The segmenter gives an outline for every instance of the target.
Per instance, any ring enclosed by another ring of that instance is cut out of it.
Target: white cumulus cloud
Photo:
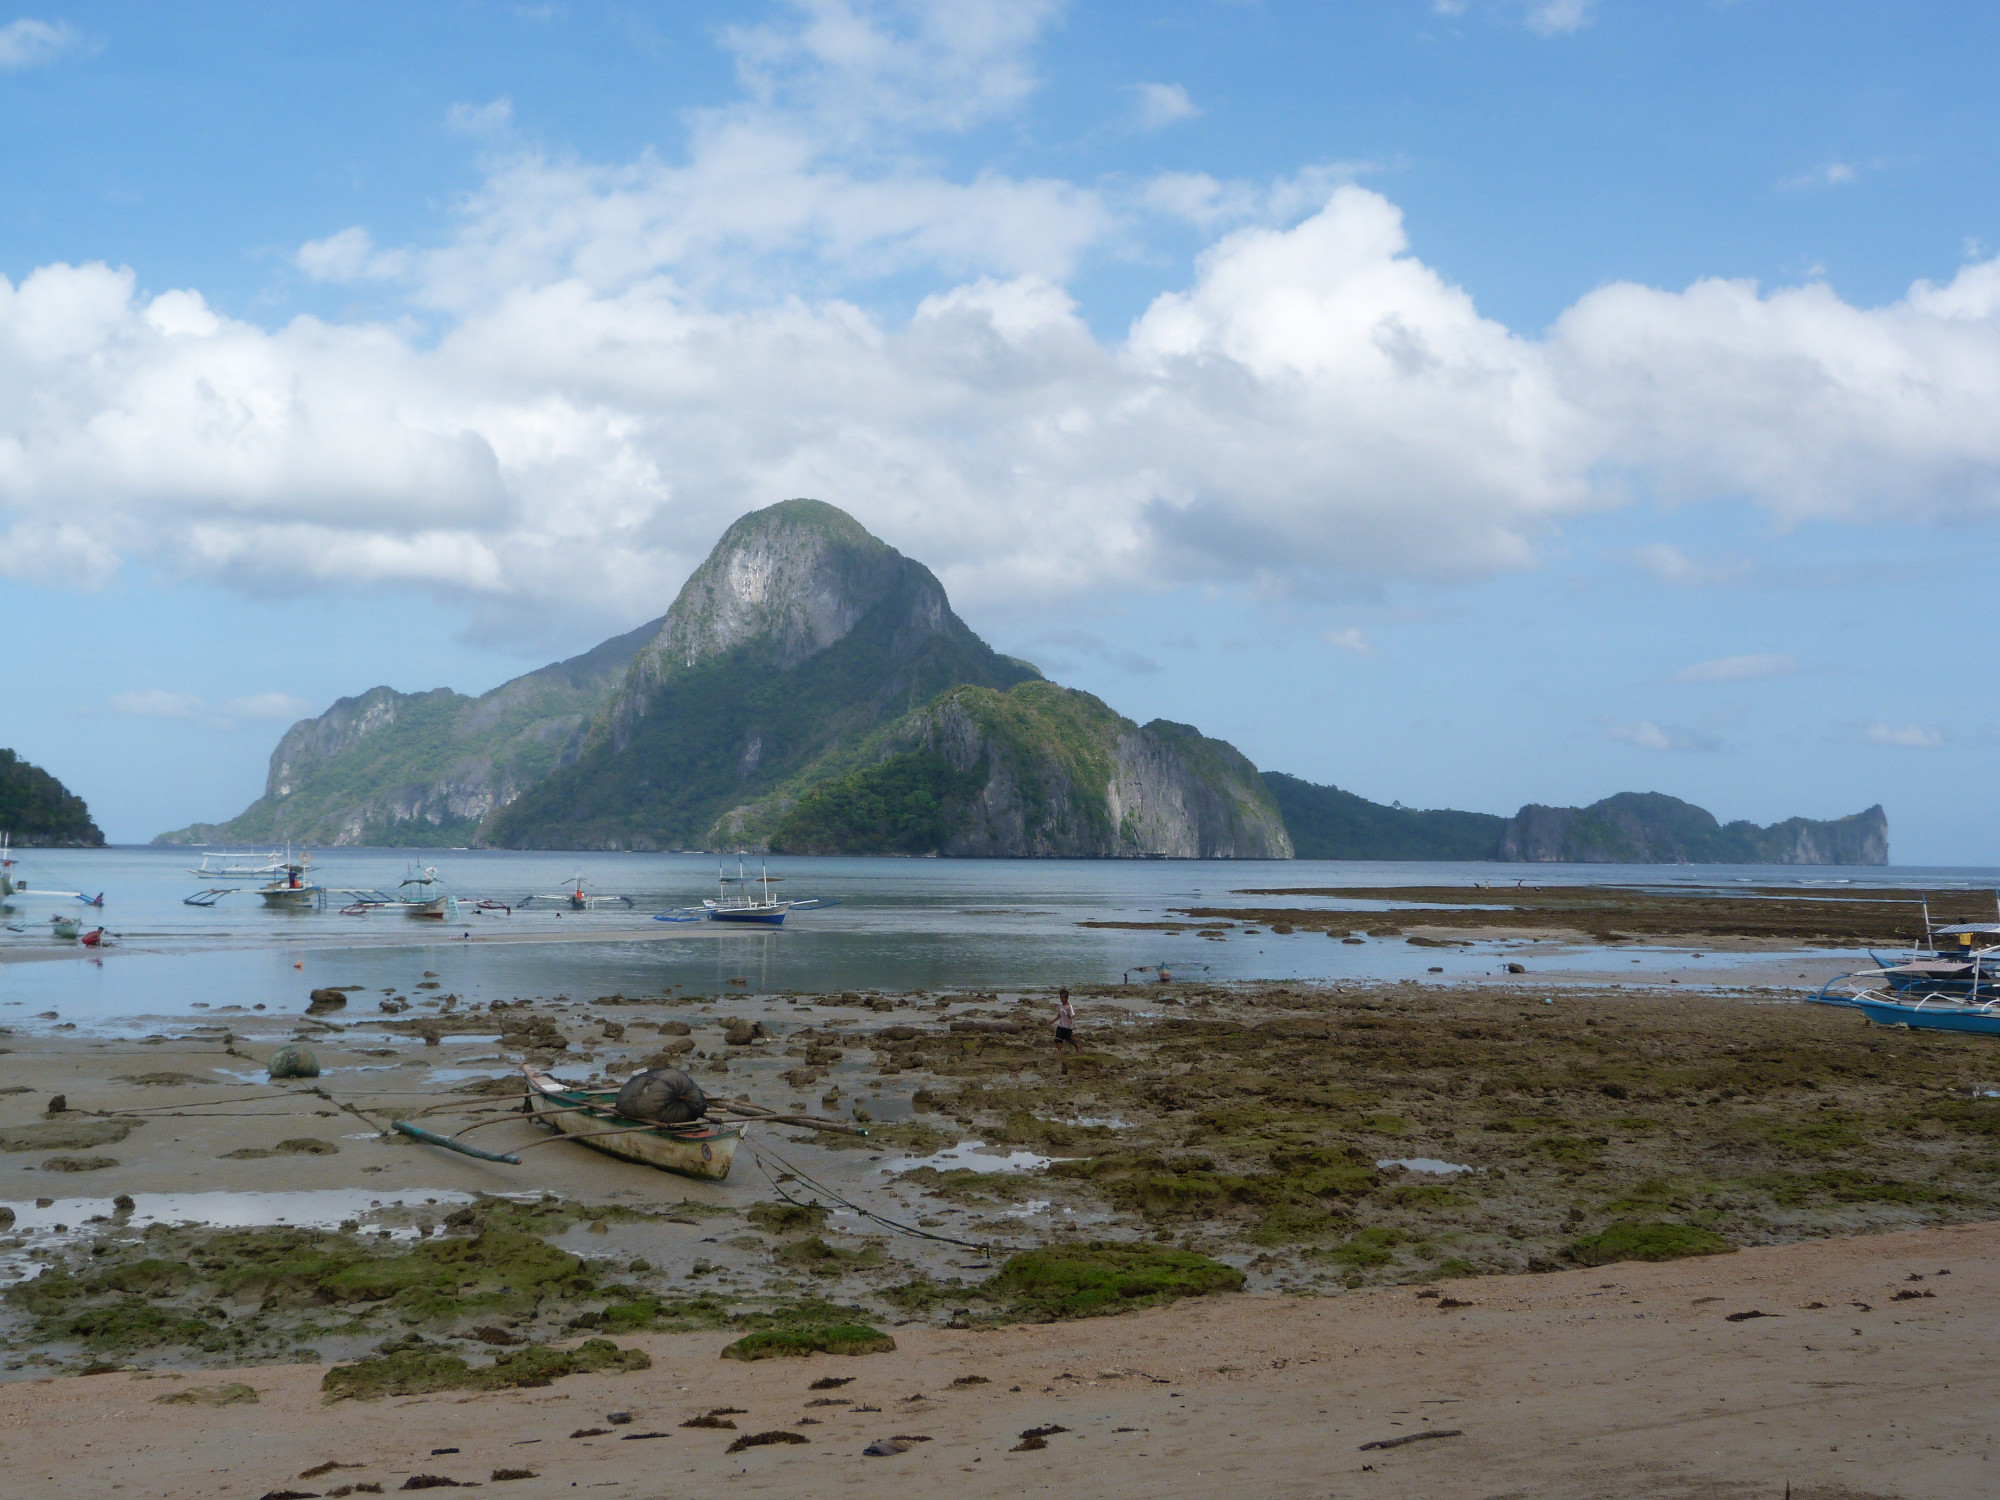
[[[128,716],[163,718],[192,718],[203,712],[204,704],[200,698],[159,689],[122,691],[108,699],[106,705],[111,712]]]
[[[213,706],[200,697],[156,688],[123,691],[106,699],[104,708],[115,715],[195,721],[213,729],[232,730],[245,721],[296,720],[310,711],[309,704],[294,695],[276,691],[238,697]]]
[[[1789,654],[1746,654],[1694,663],[1673,673],[1670,680],[1679,683],[1729,683],[1759,680],[1789,675],[1797,670],[1796,658]]]
[[[505,134],[512,124],[513,108],[511,98],[503,96],[482,105],[455,103],[446,112],[446,128],[454,133],[479,138],[495,137]]]
[[[1530,28],[1545,36],[1563,35],[1576,32],[1590,22],[1595,6],[1595,0],[1536,0],[1530,6],[1527,17]]]
[[[1636,722],[1613,725],[1607,731],[1611,737],[1650,751],[1663,752],[1710,752],[1718,748],[1714,741],[1696,731],[1680,726],[1664,725],[1648,720],[1641,720]]]
[[[1143,83],[1133,86],[1133,121],[1138,129],[1149,132],[1158,130],[1181,121],[1198,117],[1203,112],[1192,101],[1183,85],[1176,83]]]
[[[66,23],[22,18],[0,27],[0,72],[48,65],[78,46],[80,40],[76,31]]]
[[[1897,725],[1879,721],[1869,721],[1853,727],[1852,736],[1863,743],[1894,748],[1929,750],[1940,748],[1944,742],[1944,735],[1939,729],[1915,723]]]
[[[1780,180],[1778,187],[1783,191],[1792,192],[1849,185],[1858,180],[1859,174],[1855,166],[1839,161],[1829,161],[1804,172]]]
[[[915,145],[1015,106],[1034,86],[1032,48],[1050,8],[992,3],[903,12],[813,0],[782,25],[730,32],[747,86],[739,103],[694,115],[687,152],[612,164],[502,152],[431,244],[385,246],[356,224],[300,247],[298,269],[321,282],[380,281],[408,299],[409,318],[262,325],[218,313],[195,288],[143,293],[132,269],[54,264],[0,285],[0,576],[101,584],[125,562],[260,593],[380,584],[423,588],[472,606],[492,630],[625,626],[654,614],[731,519],[788,495],[826,498],[937,571],[968,606],[1026,613],[1095,589],[1248,581],[1268,590],[1335,595],[1395,578],[1451,579],[1529,567],[1564,522],[1642,492],[1759,508],[1769,520],[1939,526],[2000,516],[2000,260],[1976,261],[1885,306],[1855,306],[1820,283],[1774,289],[1711,279],[1677,291],[1619,283],[1589,291],[1543,333],[1510,330],[1421,258],[1394,203],[1334,164],[1259,185],[1168,175],[1131,191],[988,170],[952,175]],[[1069,290],[1074,272],[1169,216],[1212,237],[1191,272],[1116,336],[1095,333]],[[1660,543],[1630,553],[1634,565],[1676,583],[1728,582],[1748,570]],[[897,311],[867,302],[892,277]]]

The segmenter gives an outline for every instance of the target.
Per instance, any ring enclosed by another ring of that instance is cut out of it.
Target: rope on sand
[[[989,1243],[973,1242],[934,1233],[915,1226],[903,1224],[856,1204],[823,1184],[772,1151],[769,1156],[792,1177],[803,1183],[814,1192],[849,1210],[894,1232],[933,1241],[950,1244],[987,1254],[1010,1248]],[[803,1203],[787,1192],[764,1158],[766,1149],[752,1144],[750,1148],[753,1157],[770,1182],[774,1191],[787,1202],[800,1207],[815,1206]]]

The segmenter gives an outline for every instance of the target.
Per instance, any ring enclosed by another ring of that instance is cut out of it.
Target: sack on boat
[[[706,1112],[706,1100],[700,1088],[686,1072],[677,1068],[659,1068],[635,1074],[621,1086],[616,1105],[618,1113],[629,1118],[667,1123],[683,1123],[700,1118]]]

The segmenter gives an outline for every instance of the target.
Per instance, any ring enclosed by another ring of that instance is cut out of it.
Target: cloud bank
[[[2000,259],[1978,262],[1883,307],[1854,307],[1820,283],[1775,290],[1719,279],[1674,291],[1620,283],[1588,292],[1540,336],[1507,329],[1421,259],[1393,202],[1326,169],[1266,185],[1175,174],[1124,190],[989,171],[950,177],[918,147],[1016,108],[1034,89],[1030,50],[1045,9],[967,6],[894,26],[856,7],[805,5],[787,25],[732,31],[744,101],[692,117],[685,156],[600,165],[522,151],[494,158],[440,244],[380,247],[365,225],[337,226],[296,253],[301,275],[333,283],[371,282],[408,305],[408,320],[336,323],[304,316],[270,329],[217,313],[196,289],[144,292],[132,269],[54,264],[0,285],[0,575],[99,582],[124,559],[254,592],[360,585],[420,586],[475,605],[494,627],[530,632],[550,618],[608,626],[652,615],[734,515],[791,495],[827,498],[938,571],[968,605],[1028,609],[1092,590],[1202,581],[1325,594],[1528,567],[1564,520],[1642,495],[1736,500],[1785,525],[1811,520],[1952,525],[2000,512]],[[1191,273],[1114,338],[1094,334],[1067,288],[1074,273],[1170,219],[1211,234]],[[884,312],[869,300],[891,277],[931,288],[912,311]],[[1664,577],[1701,566],[1665,547],[1634,559]],[[1626,739],[1672,749],[1673,734],[1640,725]]]

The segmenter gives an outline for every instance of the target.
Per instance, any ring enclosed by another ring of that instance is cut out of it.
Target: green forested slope
[[[0,749],[0,832],[9,833],[15,845],[53,847],[102,847],[105,838],[92,819],[84,800],[67,790],[53,775],[18,757],[12,749]]]

